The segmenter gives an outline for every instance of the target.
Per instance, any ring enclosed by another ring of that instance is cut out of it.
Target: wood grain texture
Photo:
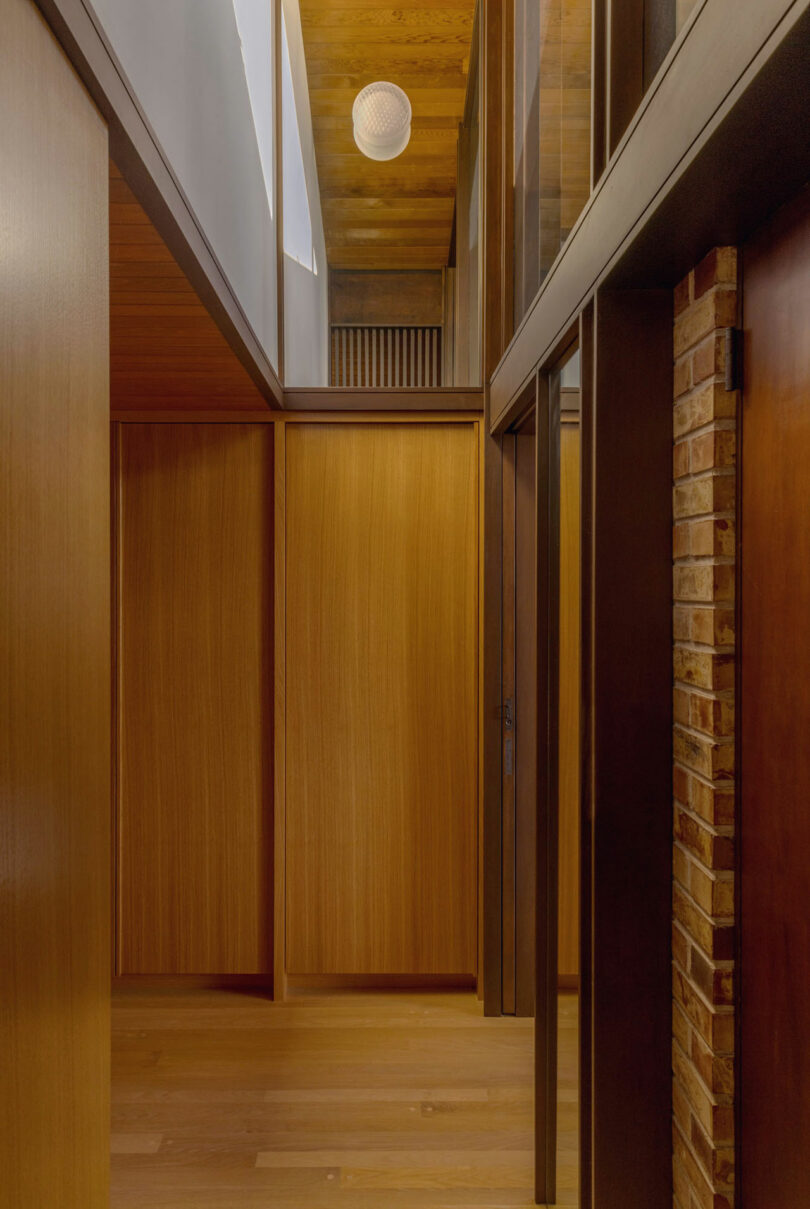
[[[422,3],[393,6],[384,0],[301,0],[301,12],[316,153],[329,264],[333,268],[374,269],[437,269],[447,265],[455,197],[457,133],[463,111],[475,0],[451,0],[432,6]],[[404,89],[412,102],[413,116],[411,141],[405,151],[391,162],[375,162],[363,156],[353,141],[351,108],[358,91],[375,80],[390,80]]]
[[[306,995],[275,1006],[256,995],[215,992],[173,995],[125,993],[114,998],[112,1209],[356,1209],[451,1209],[531,1206],[532,1152],[531,1022],[507,1018],[486,1019],[472,993],[402,993]],[[576,1205],[576,1075],[577,1011],[573,996],[560,999],[560,1205]]]
[[[740,1028],[740,1178],[747,1208],[765,1204],[780,1209],[806,1203],[810,1195],[810,1169],[806,1160],[810,1098],[810,1059],[805,1040],[810,1022],[807,979],[810,968],[810,926],[806,909],[807,868],[810,861],[810,750],[807,739],[810,722],[810,634],[807,623],[810,600],[810,565],[807,555],[810,444],[810,207],[806,193],[757,235],[744,252],[745,371],[742,413],[740,753]],[[773,1162],[773,1146],[778,1146],[779,1162]]]
[[[578,979],[580,964],[579,909],[580,822],[580,464],[580,435],[578,422],[562,422],[560,426],[560,604],[559,627],[560,660],[559,709],[559,762],[558,785],[559,815],[559,871],[558,966],[560,977],[566,980]]]
[[[272,430],[265,425],[121,425],[120,639],[119,871],[120,973],[252,974],[271,970],[272,898],[271,769],[272,753]]]
[[[110,160],[109,205],[110,243],[110,348],[111,404],[114,409],[199,409],[204,407],[267,410],[268,404],[248,374],[115,165]]]
[[[0,853],[0,1207],[12,1209],[58,1203],[62,1209],[106,1209],[108,1203],[110,902],[109,478],[106,127],[30,0],[0,0],[0,164],[0,265]]]
[[[533,1016],[535,1002],[537,773],[537,642],[536,475],[536,424],[534,408],[515,436],[515,592],[513,604],[515,616],[515,992],[515,1009],[518,1015]]]
[[[441,325],[443,321],[443,280],[441,271],[354,271],[334,270],[329,275],[330,323],[402,325]]]
[[[292,974],[477,973],[477,714],[478,450],[474,425],[300,425],[286,424],[287,794],[287,970]]]

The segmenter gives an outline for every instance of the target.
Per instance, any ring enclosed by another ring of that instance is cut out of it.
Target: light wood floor
[[[453,1207],[499,1209],[532,1205],[532,1021],[484,1018],[479,1002],[469,993],[349,993],[300,997],[276,1006],[256,994],[225,991],[127,991],[113,996],[112,1209],[440,1209]],[[559,1205],[576,1205],[576,997],[561,999]]]

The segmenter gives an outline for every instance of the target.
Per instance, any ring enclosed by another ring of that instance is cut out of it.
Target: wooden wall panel
[[[107,1209],[109,1202],[110,757],[108,310],[107,282],[107,129],[34,6],[27,0],[0,0],[0,279],[0,831],[0,1207],[14,1209],[57,1204],[63,1209]]]
[[[578,979],[580,963],[579,911],[580,816],[580,432],[578,422],[562,421],[560,427],[560,590],[559,645],[560,650],[558,799],[559,803],[559,878],[558,967],[561,980],[569,985]]]
[[[286,424],[287,445],[287,647],[286,690],[287,968],[291,974],[476,974],[477,961],[477,842],[478,444],[474,424]]]
[[[392,325],[441,325],[444,317],[443,294],[443,276],[440,270],[424,271],[361,271],[333,270],[329,276],[330,304],[330,323],[365,325],[373,324]]]
[[[202,408],[266,410],[268,405],[209,313],[116,166],[110,161],[109,206],[110,240],[110,330],[111,404],[113,409],[198,410]]]
[[[807,870],[810,865],[810,745],[809,629],[810,571],[807,555],[810,504],[810,198],[806,192],[775,215],[744,249],[744,349],[740,555],[739,785],[741,858],[738,898],[740,936],[738,1134],[739,1180],[746,1209],[787,1209],[809,1203],[810,1181],[807,1147],[810,1118],[810,1054],[805,1043],[810,1019],[810,923],[806,907]]]
[[[119,601],[119,973],[260,974],[271,970],[272,942],[272,523],[272,425],[220,424],[122,424],[120,428]]]

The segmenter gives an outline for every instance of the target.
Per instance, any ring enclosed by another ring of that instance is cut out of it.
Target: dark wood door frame
[[[621,1204],[668,1209],[672,1201],[671,1148],[672,605],[671,523],[672,441],[672,295],[670,290],[601,290],[583,316],[582,467],[582,783],[583,871],[581,1047],[583,1103],[583,1209]]]
[[[537,376],[536,567],[537,601],[537,879],[535,1053],[535,1196],[538,1204],[556,1203],[557,1101],[558,908],[558,811],[559,621],[560,480],[560,410],[559,373],[539,372]]]
[[[670,290],[602,290],[586,304],[578,324],[582,361],[582,511],[581,682],[580,1209],[625,1203],[659,1209],[671,1206],[671,1092],[672,586],[671,581],[672,295]],[[538,1203],[553,1202],[555,1177],[557,966],[556,710],[558,706],[559,407],[548,368],[532,380],[537,395],[538,813],[537,1047],[536,1184]],[[488,437],[488,549],[486,567],[485,717],[486,835],[486,1011],[500,1013],[501,712],[502,436]]]
[[[526,396],[528,408],[520,423],[503,436],[502,557],[502,776],[501,799],[502,833],[502,957],[501,981],[503,1013],[526,1017],[534,1015],[535,991],[536,777],[537,773],[535,656],[537,621],[536,540],[536,409],[534,383]]]

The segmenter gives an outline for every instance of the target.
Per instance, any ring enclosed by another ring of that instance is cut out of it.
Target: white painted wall
[[[148,120],[252,328],[274,367],[278,366],[277,256],[273,190],[272,0],[93,0],[97,15]]]

